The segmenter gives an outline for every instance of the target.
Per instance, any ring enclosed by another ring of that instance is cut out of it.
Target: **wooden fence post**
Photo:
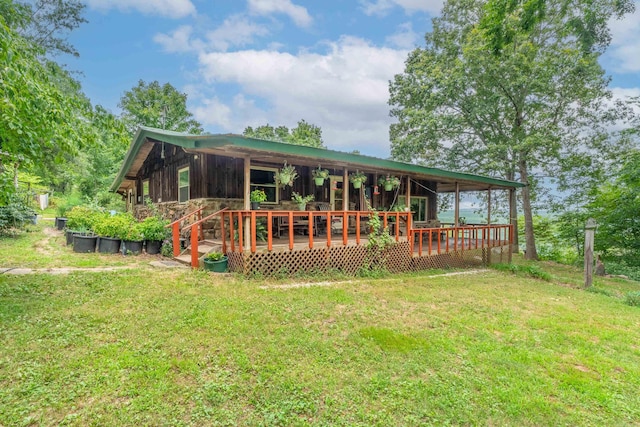
[[[586,223],[585,228],[584,258],[584,287],[588,288],[592,285],[593,275],[594,255],[593,251],[594,241],[594,235],[596,226],[596,222],[593,218],[589,218]]]

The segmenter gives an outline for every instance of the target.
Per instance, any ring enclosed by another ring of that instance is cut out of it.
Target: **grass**
[[[622,299],[565,286],[570,281],[579,282],[580,272],[538,264],[553,277],[548,281],[496,270],[467,275],[411,274],[343,281],[327,286],[291,288],[263,287],[287,283],[286,279],[265,281],[186,270],[128,270],[112,273],[77,273],[67,276],[0,276],[0,425],[405,425],[630,425],[640,421],[640,308],[626,305]],[[620,281],[602,279],[598,286],[618,292]],[[640,283],[626,282],[623,287],[640,291]]]
[[[53,267],[95,267],[135,265],[146,265],[157,257],[144,255],[135,257],[124,257],[120,254],[114,255],[106,255],[98,253],[82,254],[73,252],[72,246],[65,246],[66,239],[63,232],[53,229],[53,220],[40,220],[37,225],[29,225],[26,231],[14,237],[0,237],[0,267],[48,268]]]

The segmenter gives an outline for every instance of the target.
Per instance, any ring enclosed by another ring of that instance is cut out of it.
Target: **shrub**
[[[10,197],[6,206],[0,206],[0,230],[5,231],[12,228],[17,229],[24,227],[25,223],[31,219],[36,213],[34,210],[25,204],[16,197]]]
[[[225,254],[221,252],[217,252],[216,251],[208,253],[205,257],[205,259],[211,261],[218,261],[222,260],[225,256]]]
[[[116,238],[123,238],[126,234],[131,224],[135,223],[135,219],[129,214],[118,214],[114,215],[106,214],[102,214],[96,218],[93,230],[99,235],[103,237]]]
[[[66,213],[67,220],[66,227],[71,230],[82,231],[88,231],[92,230],[96,222],[101,216],[100,212],[86,206],[75,206]]]
[[[140,230],[142,234],[144,239],[150,241],[161,241],[168,237],[169,233],[169,229],[165,226],[169,224],[169,221],[160,218],[156,216],[152,216],[144,219],[140,224]]]
[[[627,305],[634,306],[640,306],[640,291],[633,291],[635,292],[630,292],[626,294],[625,298],[625,302]]]
[[[121,239],[128,241],[142,241],[144,238],[141,229],[141,224],[134,221],[129,224],[124,233]]]

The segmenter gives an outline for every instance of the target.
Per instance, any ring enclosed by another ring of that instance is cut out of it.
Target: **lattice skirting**
[[[253,254],[233,252],[228,253],[230,271],[246,274],[261,274],[267,276],[279,274],[295,274],[301,272],[339,270],[347,274],[354,275],[365,266],[372,265],[382,267],[394,273],[398,272],[440,268],[459,268],[492,263],[503,263],[510,262],[509,246],[490,249],[475,249],[430,256],[412,257],[409,242],[401,242],[375,256],[371,255],[366,246],[340,246],[288,251],[257,252]]]

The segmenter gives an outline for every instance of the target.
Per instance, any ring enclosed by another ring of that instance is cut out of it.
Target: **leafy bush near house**
[[[99,215],[94,223],[94,229],[95,233],[103,237],[116,238],[123,238],[127,233],[131,225],[135,223],[135,220],[131,214],[121,214],[111,215],[108,213],[105,214]]]
[[[145,240],[152,241],[161,241],[168,237],[170,230],[165,226],[169,224],[169,221],[163,219],[156,216],[152,216],[144,219],[140,224],[140,230]]]
[[[71,230],[84,231],[93,230],[95,224],[101,217],[102,213],[96,210],[86,206],[75,206],[66,213],[67,220],[66,227]]]
[[[124,233],[122,239],[128,241],[140,241],[144,240],[142,230],[141,223],[135,222],[135,220],[129,224]]]

